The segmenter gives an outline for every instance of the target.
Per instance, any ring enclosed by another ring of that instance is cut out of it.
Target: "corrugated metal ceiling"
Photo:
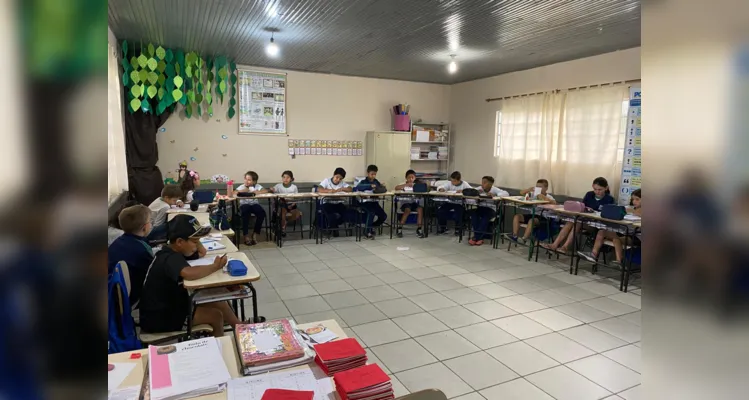
[[[455,83],[640,46],[640,0],[267,0],[109,0],[109,24],[118,39],[139,40],[211,54],[224,54],[235,58],[236,63],[274,68],[437,83]],[[276,60],[267,56],[264,49],[270,38],[272,30],[277,30],[274,37],[282,52]],[[453,76],[446,71],[452,53],[460,69]]]

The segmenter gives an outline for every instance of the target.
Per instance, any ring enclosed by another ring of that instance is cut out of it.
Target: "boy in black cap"
[[[201,226],[194,216],[180,214],[168,222],[168,245],[158,252],[148,270],[143,287],[140,304],[140,321],[143,331],[152,333],[178,331],[184,329],[189,310],[189,297],[187,291],[183,286],[183,280],[195,280],[200,279],[222,269],[227,262],[227,256],[217,256],[212,264],[190,267],[186,258],[196,253],[200,243],[199,239],[209,234],[211,230],[210,226]],[[225,321],[233,326],[240,322],[226,301],[199,305],[195,309],[193,325],[210,324],[213,328],[214,337],[223,336],[223,328]]]

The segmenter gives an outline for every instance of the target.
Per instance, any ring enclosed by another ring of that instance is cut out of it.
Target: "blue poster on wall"
[[[630,94],[627,127],[621,178],[618,200],[618,205],[628,205],[630,200],[631,193],[635,190],[641,187],[642,177],[641,126],[641,87],[630,87]]]

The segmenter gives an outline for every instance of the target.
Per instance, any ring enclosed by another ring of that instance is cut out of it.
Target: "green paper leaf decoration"
[[[191,118],[192,113],[191,106],[189,104],[185,106],[185,113],[187,117],[187,118]]]
[[[228,111],[228,118],[231,119],[235,115],[235,111],[234,107],[230,107]]]
[[[148,68],[152,71],[156,70],[156,69],[158,65],[158,61],[154,58],[150,58],[147,62],[147,64]]]
[[[226,89],[226,83],[225,81],[221,81],[219,84],[219,89],[222,94],[225,93]]]
[[[208,104],[212,104],[212,96],[210,92],[210,91],[206,93],[205,98],[205,99]],[[210,114],[210,111],[209,112]]]
[[[225,67],[222,67],[218,72],[219,76],[223,79],[226,79],[228,75],[227,76],[227,71]]]
[[[185,95],[184,95],[179,99],[179,103],[183,105],[183,106],[187,104],[188,104],[188,97]]]
[[[202,79],[202,70],[200,69],[198,69],[194,72],[196,72],[196,76],[199,80]]]
[[[204,89],[203,84],[202,86],[202,82],[199,82],[197,86],[197,89],[199,93],[202,93]]]
[[[158,80],[158,76],[155,72],[152,72],[148,73],[147,79],[152,85],[156,83]]]
[[[138,61],[137,57],[133,56],[130,60],[130,64],[134,70],[138,68]]]
[[[148,60],[148,58],[143,54],[142,54],[138,57],[137,62],[138,64],[141,68],[145,68],[147,64]]]
[[[213,112],[213,108],[210,104],[207,110],[207,111],[210,117],[211,115],[212,117]]]
[[[137,98],[133,98],[130,102],[130,108],[133,112],[138,110],[139,109],[141,105],[141,101]]]
[[[161,60],[163,60],[165,57],[166,52],[164,48],[161,46],[159,46],[156,50],[155,55]]]
[[[124,86],[128,86],[129,84],[129,75],[126,73],[128,72],[123,72],[122,79],[122,83]]]
[[[142,88],[141,86],[136,84],[137,85],[133,85],[130,91],[134,98],[138,98],[143,94],[142,92]]]
[[[147,80],[148,76],[148,71],[147,71],[144,69],[140,70],[139,71],[140,82],[144,82]]]
[[[163,74],[159,74],[157,78],[157,82],[158,82],[160,86],[164,86],[166,79],[166,78]]]
[[[171,63],[166,65],[166,68],[164,72],[165,72],[167,76],[171,78],[175,76],[176,75],[175,66]]]
[[[157,92],[158,98],[161,102],[162,101],[166,92],[166,90],[162,87],[160,88],[159,88]]]
[[[230,64],[230,67],[232,71],[235,71],[237,69],[236,64],[233,60]]]
[[[173,53],[171,49],[167,49],[164,57],[168,63],[171,63],[174,57]]]
[[[149,42],[149,45],[147,47],[148,55],[152,57],[155,53],[155,48],[152,43],[151,45]]]
[[[233,74],[230,76],[230,80],[232,84],[236,84],[237,80],[237,78],[235,74]]]
[[[179,88],[182,86],[183,82],[183,78],[179,76],[175,76],[177,77],[174,77],[173,81],[176,87]]]
[[[123,40],[122,45],[122,56],[124,60],[127,55],[128,47],[128,42],[125,40]]]
[[[175,102],[175,101],[172,95],[172,91],[170,90],[166,90],[165,92],[164,99],[162,100],[166,105],[170,105]]]
[[[141,104],[141,110],[145,113],[150,113],[151,109],[150,110],[150,105],[148,101],[142,101]]]
[[[179,101],[183,96],[183,95],[182,91],[178,89],[174,89],[171,93],[172,93],[172,97],[175,101]]]
[[[236,105],[236,100],[233,98],[231,98],[229,103],[232,107]]]
[[[176,75],[181,75],[181,64],[178,63],[174,65],[175,69]]]
[[[165,85],[168,91],[170,92],[175,89],[175,85],[174,84],[173,79],[168,79],[167,81],[166,79]]]
[[[140,82],[140,75],[138,71],[134,70],[130,73],[130,77],[134,84],[135,82],[136,84]]]
[[[158,71],[162,73],[164,72],[166,68],[166,62],[165,64],[164,60],[160,60],[158,63],[157,67]]]
[[[159,102],[158,106],[157,104],[157,114],[159,115],[163,113],[166,107],[166,104],[162,102]]]
[[[153,98],[158,92],[158,91],[155,86],[149,86],[147,90],[147,93],[149,98]]]
[[[210,69],[207,74],[207,80],[210,81],[214,81],[214,74]]]
[[[219,101],[219,103],[223,104],[223,94],[219,92],[217,94]]]
[[[184,65],[185,63],[185,57],[184,52],[180,49],[178,49],[176,53],[176,60],[180,65]]]
[[[193,103],[195,102],[195,94],[193,90],[188,90],[187,94],[188,98],[192,104]]]
[[[197,114],[198,116],[202,116],[202,112],[201,107],[198,103],[197,108]]]
[[[189,65],[187,65],[185,69],[185,73],[188,78],[192,78],[192,67]]]
[[[232,97],[236,96],[236,88],[237,87],[233,86],[231,88],[231,93]]]
[[[196,93],[194,97],[195,99],[195,101],[194,102],[199,104],[203,101],[203,97],[200,93]]]
[[[131,68],[129,61],[125,58],[122,58],[121,60],[121,64],[125,72],[128,72]]]

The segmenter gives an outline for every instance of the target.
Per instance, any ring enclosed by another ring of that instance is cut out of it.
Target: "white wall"
[[[465,179],[473,182],[479,181],[481,176],[496,173],[494,158],[496,112],[499,102],[486,102],[486,98],[494,98],[610,82],[640,79],[640,48],[635,48],[541,67],[453,85],[450,92],[450,100],[451,130],[455,132],[452,155],[454,168],[460,171]]]
[[[236,180],[241,178],[248,169],[259,173],[261,183],[279,181],[282,170],[291,169],[298,181],[319,181],[329,176],[336,167],[340,166],[346,169],[349,177],[365,174],[365,157],[298,156],[293,160],[288,154],[287,139],[365,140],[366,130],[391,130],[390,108],[397,103],[410,103],[412,120],[443,121],[449,118],[450,85],[443,85],[287,71],[287,123],[289,136],[238,135],[238,114],[230,120],[226,119],[226,100],[223,106],[214,106],[214,118],[208,118],[205,112],[202,120],[184,118],[184,112],[170,117],[164,125],[166,131],[157,133],[157,143],[159,147],[159,166],[165,176],[176,169],[180,161],[187,160],[190,169],[198,171],[203,179],[219,173],[228,175]],[[263,70],[239,65],[238,68]],[[195,157],[197,161],[190,161],[190,157]],[[229,139],[221,139],[224,134]]]

